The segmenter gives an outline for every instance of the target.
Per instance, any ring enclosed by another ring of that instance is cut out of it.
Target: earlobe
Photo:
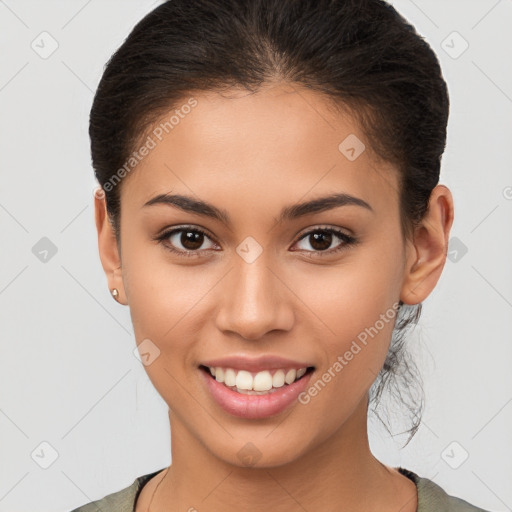
[[[415,231],[413,243],[409,245],[406,268],[400,298],[406,304],[415,305],[425,300],[432,291],[440,278],[446,260],[449,236],[454,214],[453,199],[450,191],[445,185],[437,185],[433,190],[430,197],[428,209],[421,224]]]
[[[112,295],[117,302],[126,305],[125,294],[122,276],[122,271],[121,260],[118,246],[114,231],[107,213],[105,195],[101,189],[97,189],[94,196],[95,208],[95,221],[98,238],[98,245],[100,260],[106,276],[111,295],[113,289],[117,290],[116,296]]]

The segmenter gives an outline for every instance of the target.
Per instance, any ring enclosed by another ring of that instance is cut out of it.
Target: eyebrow
[[[327,211],[339,207],[353,205],[361,207],[373,212],[373,208],[365,201],[357,197],[344,193],[337,193],[300,203],[294,204],[283,208],[277,222],[296,219],[307,215]],[[176,207],[186,212],[211,218],[230,226],[231,220],[229,215],[226,210],[220,209],[210,203],[184,195],[178,194],[159,194],[148,201],[142,206],[145,207],[157,204],[163,204]]]

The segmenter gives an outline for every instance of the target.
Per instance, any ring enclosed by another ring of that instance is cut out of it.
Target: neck
[[[162,480],[151,506],[151,512],[187,510],[192,511],[206,509],[212,512],[238,511],[242,502],[246,512],[286,512],[299,509],[332,511],[337,510],[343,503],[343,509],[355,512],[371,509],[380,510],[408,510],[406,503],[410,503],[417,493],[414,484],[395,470],[384,465],[374,457],[369,448],[367,432],[367,396],[359,404],[351,416],[340,429],[324,440],[315,440],[315,447],[299,457],[283,465],[260,467],[241,467],[222,460],[207,449],[179,419],[169,412],[171,431],[172,464]]]

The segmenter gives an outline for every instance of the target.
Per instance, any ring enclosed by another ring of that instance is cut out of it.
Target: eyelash
[[[321,257],[325,255],[332,255],[358,243],[357,239],[337,229],[329,227],[323,228],[318,227],[307,232],[300,236],[296,243],[315,233],[328,233],[333,234],[340,238],[343,242],[333,249],[328,249],[324,251],[305,251],[316,255],[307,256],[312,258]],[[182,226],[165,232],[155,237],[154,239],[165,246],[167,250],[182,257],[199,257],[200,250],[190,251],[192,250],[180,250],[176,249],[171,245],[165,242],[174,234],[187,231],[201,234],[210,239],[213,239],[208,233],[197,227],[191,226]]]

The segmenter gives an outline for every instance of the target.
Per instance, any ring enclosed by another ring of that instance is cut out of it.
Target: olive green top
[[[409,470],[399,467],[398,471],[413,481],[416,485],[418,493],[418,507],[417,512],[490,512],[481,508],[474,506],[463,500],[449,495],[439,486],[432,481],[426,478],[420,477],[415,473]],[[134,512],[136,501],[144,485],[154,476],[164,469],[136,478],[131,486],[109,495],[99,500],[87,504],[75,509],[70,512]]]

